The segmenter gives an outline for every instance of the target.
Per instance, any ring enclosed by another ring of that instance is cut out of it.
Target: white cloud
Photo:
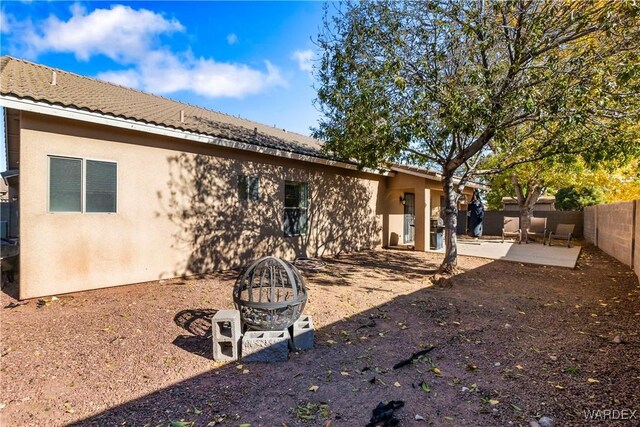
[[[9,20],[5,13],[1,10],[0,11],[0,33],[7,33],[10,31],[11,27]]]
[[[141,83],[141,77],[137,71],[131,69],[130,70],[118,71],[108,71],[99,73],[97,77],[99,79],[130,88],[140,88],[142,84]]]
[[[101,54],[120,62],[133,62],[141,55],[145,54],[159,35],[179,31],[184,31],[184,27],[175,19],[166,19],[161,15],[151,11],[143,9],[135,10],[127,6],[117,5],[113,6],[109,9],[96,9],[89,13],[80,5],[75,4],[71,7],[72,17],[67,21],[63,21],[52,15],[42,23],[38,30],[25,34],[24,40],[31,50],[32,54],[38,54],[44,52],[63,52],[72,53],[80,60],[86,60],[95,55]]]
[[[90,12],[78,4],[71,6],[71,17],[65,21],[53,15],[41,22],[26,21],[18,23],[11,21],[5,24],[16,30],[11,36],[13,50],[23,56],[34,58],[43,53],[53,52],[70,53],[80,60],[86,61],[95,56],[103,55],[128,68],[121,70],[109,70],[97,74],[98,78],[118,84],[160,94],[168,94],[179,91],[190,91],[206,97],[233,97],[238,98],[259,93],[270,87],[287,85],[278,68],[268,61],[264,62],[264,68],[229,62],[219,62],[211,58],[196,58],[189,52],[177,52],[160,42],[159,36],[186,30],[179,21],[145,9],[136,9],[118,4],[108,9],[96,9]],[[238,41],[236,34],[229,34],[226,41],[231,45]],[[0,18],[3,26],[8,19],[3,14]]]
[[[233,45],[237,43],[238,41],[238,36],[234,33],[230,33],[232,34],[227,35],[226,40],[227,38],[227,42],[229,45]]]
[[[291,59],[297,61],[298,66],[301,71],[312,72],[313,66],[313,62],[314,54],[312,50],[298,50],[292,53]]]
[[[269,62],[265,60],[265,70],[261,71],[242,64],[217,62],[206,58],[179,57],[168,51],[157,51],[146,56],[135,68],[122,71],[111,71],[98,74],[98,78],[126,86],[135,87],[152,93],[165,94],[181,91],[189,91],[206,97],[226,97],[241,98],[245,96],[259,93],[269,86],[286,86],[286,82],[283,78],[278,68]]]

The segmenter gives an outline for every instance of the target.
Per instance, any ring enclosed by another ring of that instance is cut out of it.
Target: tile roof
[[[321,151],[321,142],[313,138],[251,121],[202,108],[106,82],[8,56],[1,56],[0,61],[0,94],[56,105],[163,126],[265,147],[323,158],[331,158]],[[56,85],[52,84],[53,72],[56,72]],[[181,122],[181,111],[184,111],[184,122]]]

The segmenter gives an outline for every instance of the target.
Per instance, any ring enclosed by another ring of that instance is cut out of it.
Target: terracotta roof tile
[[[327,158],[328,156],[322,153],[320,141],[303,135],[202,108],[106,82],[8,56],[1,56],[0,61],[0,94],[99,113],[193,132],[296,153]],[[184,123],[180,122],[180,111],[184,111],[185,119]],[[56,74],[56,85],[51,84],[54,70]]]

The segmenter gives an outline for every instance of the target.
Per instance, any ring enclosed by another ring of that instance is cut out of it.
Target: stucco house
[[[442,193],[439,175],[422,169],[398,166],[384,172],[359,171],[355,163],[330,157],[321,151],[321,142],[302,135],[4,55],[0,60],[0,104],[4,109],[9,198],[15,202],[17,220],[10,222],[9,234],[19,241],[19,295],[21,299],[162,279],[235,267],[255,257],[270,254],[290,259],[303,255],[316,256],[394,245],[405,245],[428,251],[430,217],[438,215]]]

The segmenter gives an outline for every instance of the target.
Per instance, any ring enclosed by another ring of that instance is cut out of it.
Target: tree
[[[584,187],[579,190],[572,186],[570,187],[562,188],[555,193],[556,201],[555,205],[558,210],[566,211],[573,210],[583,210],[584,207],[599,204],[604,201],[604,195],[597,188],[591,187]]]
[[[610,148],[616,145],[612,142],[589,147],[592,152],[607,147],[609,151],[600,157],[609,157],[607,161],[587,162],[582,155],[571,155],[553,156],[540,161],[520,165],[512,169],[490,177],[490,190],[487,197],[490,208],[502,209],[502,197],[511,197],[517,201],[520,209],[521,224],[525,227],[533,213],[533,208],[540,194],[556,194],[556,208],[560,210],[572,210],[581,209],[585,206],[607,202],[629,201],[640,198],[640,159],[637,152],[627,153],[622,150],[615,151]],[[588,153],[590,157],[594,153]]]
[[[481,173],[496,173],[514,166],[560,153],[567,153],[596,139],[613,122],[619,122],[621,127],[637,119],[639,62],[637,47],[639,6],[630,2],[559,2],[528,0],[496,2],[469,0],[429,0],[425,1],[344,3],[333,13],[326,12],[323,30],[317,42],[323,54],[316,75],[319,80],[317,104],[323,115],[314,135],[326,141],[325,149],[331,153],[358,160],[363,167],[384,167],[391,162],[405,162],[439,169],[442,174],[445,199],[445,237],[446,249],[441,271],[453,272],[457,262],[456,239],[457,204],[461,189],[469,179]],[[496,154],[504,161],[480,172],[479,167],[488,156]]]

